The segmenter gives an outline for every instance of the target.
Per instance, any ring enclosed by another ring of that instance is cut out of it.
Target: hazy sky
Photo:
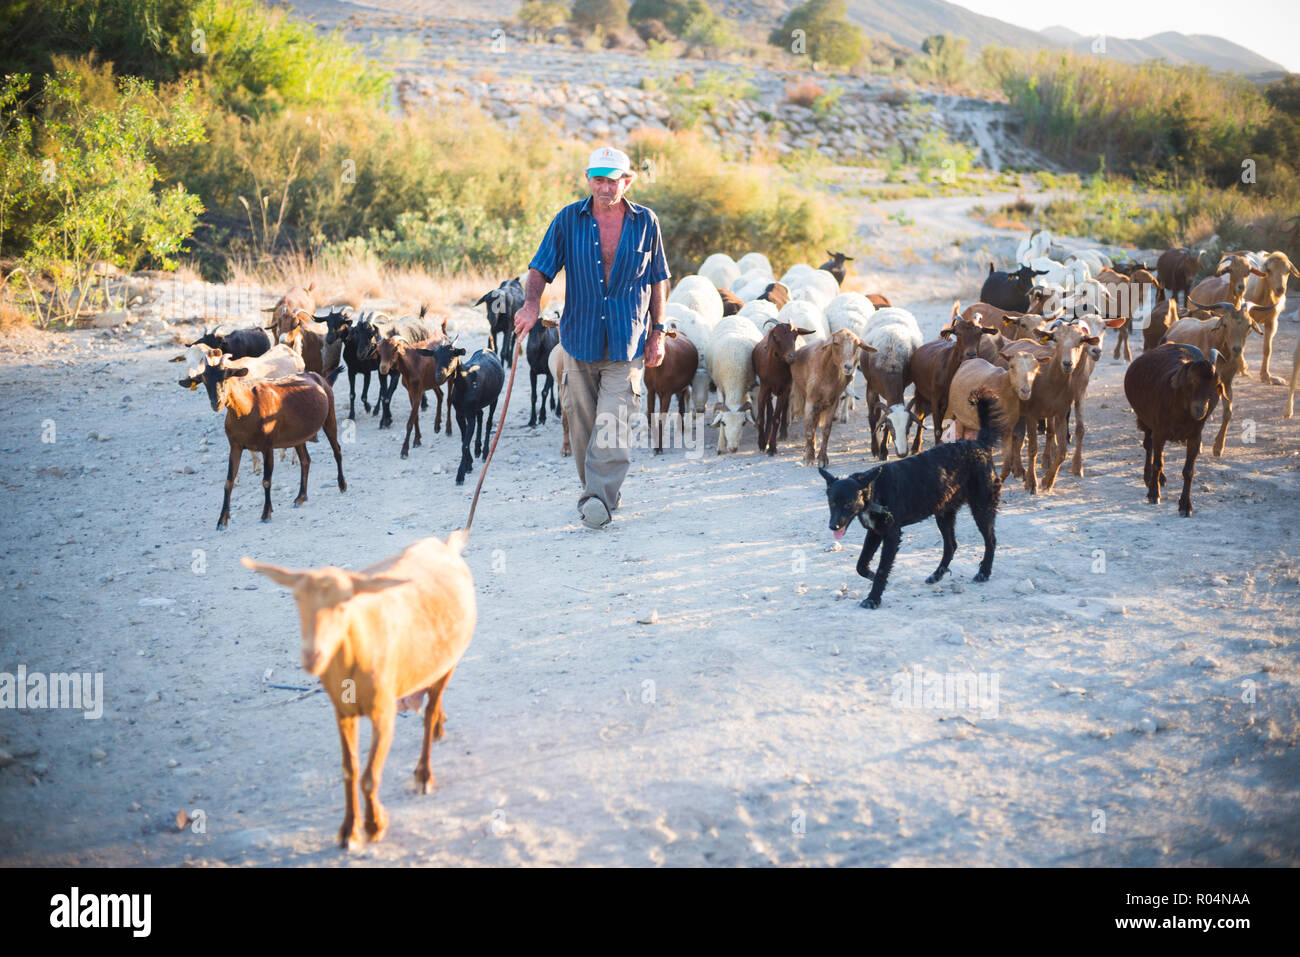
[[[1234,6],[1208,0],[1161,0],[1135,3],[1130,0],[1090,0],[1085,4],[1047,4],[1027,3],[1022,0],[950,0],[960,6],[1017,25],[1036,30],[1059,24],[1089,37],[1100,33],[1123,38],[1139,39],[1165,31],[1220,36],[1281,64],[1291,71],[1300,73],[1300,3],[1295,0],[1254,0]],[[1249,11],[1249,17],[1236,18],[1235,10]]]

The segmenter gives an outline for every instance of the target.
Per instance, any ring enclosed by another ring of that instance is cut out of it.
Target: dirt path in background
[[[307,505],[291,509],[297,469],[276,467],[273,523],[259,525],[260,491],[244,466],[228,533],[215,533],[226,449],[220,418],[175,383],[174,348],[85,333],[30,337],[0,355],[0,476],[7,502],[0,514],[0,671],[102,672],[105,702],[98,721],[67,710],[1,710],[0,864],[292,865],[409,864],[1293,865],[1300,857],[1297,733],[1300,567],[1296,536],[1300,426],[1280,419],[1283,390],[1242,382],[1226,456],[1199,461],[1191,519],[1143,503],[1140,446],[1122,391],[1123,364],[1103,359],[1087,400],[1086,477],[1064,474],[1050,495],[1004,490],[993,580],[973,585],[978,536],[963,510],[952,577],[926,586],[941,543],[933,524],[909,528],[880,611],[857,607],[866,590],[854,573],[860,530],[832,551],[821,478],[797,463],[798,426],[775,460],[756,453],[750,431],[740,454],[717,457],[710,429],[702,451],[637,452],[615,525],[598,534],[577,525],[574,464],[560,457],[558,423],[528,430],[528,377],[522,373],[466,554],[480,592],[478,633],[447,691],[447,737],[434,748],[435,796],[413,793],[420,721],[401,717],[382,792],[392,818],[387,841],[353,857],[333,848],[342,812],[338,745],[329,703],[298,666],[298,623],[290,594],[239,566],[242,554],[286,565],[360,567],[463,524],[476,474],[461,489],[452,484],[459,442],[440,435],[400,460],[401,434],[360,418],[344,456],[349,492],[332,487],[327,457],[315,456]],[[961,218],[964,200],[904,201],[917,225],[884,227],[874,257],[911,243],[914,263],[858,264],[871,284],[887,285],[932,336],[948,314],[954,267],[950,225],[972,242],[1003,250],[1011,240]],[[991,696],[981,711],[910,698],[911,677],[972,675]],[[831,469],[841,474],[868,466],[865,415],[832,432]],[[1297,338],[1292,309],[1279,334],[1278,355],[1289,358]],[[462,339],[482,341],[483,321],[459,316]],[[175,827],[179,810],[204,820],[203,833]]]

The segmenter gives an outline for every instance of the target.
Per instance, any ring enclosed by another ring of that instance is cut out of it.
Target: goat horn
[[[1189,357],[1195,361],[1205,361],[1204,353],[1198,348],[1190,344],[1178,342],[1168,342],[1167,344],[1172,345],[1184,351]]]
[[[1216,349],[1212,349],[1210,359],[1211,363],[1217,366],[1220,356],[1220,352]]]

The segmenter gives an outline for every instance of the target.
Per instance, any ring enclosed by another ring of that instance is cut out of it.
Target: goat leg
[[[378,704],[370,716],[372,725],[372,743],[367,768],[361,780],[361,788],[366,804],[366,814],[365,829],[372,843],[383,839],[388,826],[388,816],[379,798],[383,767],[392,741],[395,717],[395,703],[390,700],[382,705]]]
[[[1228,427],[1232,417],[1232,381],[1230,377],[1224,383],[1224,400],[1222,404],[1223,413],[1221,426],[1215,438],[1212,448],[1213,456],[1220,457],[1225,446]]]
[[[341,492],[346,492],[347,486],[343,473],[341,448],[337,438],[337,424],[335,411],[331,402],[327,409],[326,418],[323,424],[323,429],[330,444],[336,462],[338,487]]]
[[[223,530],[228,527],[230,516],[230,503],[231,493],[236,481],[243,449],[231,442],[230,446],[227,476],[224,486],[223,502],[217,525],[217,530]]]
[[[357,813],[358,800],[357,791],[357,783],[359,762],[358,747],[358,720],[356,716],[336,715],[342,750],[342,768],[345,793],[345,815],[339,834],[339,845],[350,850],[361,850],[363,843]]]
[[[490,404],[487,416],[487,421],[484,440],[482,444],[481,457],[485,460],[489,454],[493,427],[493,423],[497,401],[494,399]],[[479,419],[482,424],[482,412],[480,411]]]
[[[529,429],[537,426],[537,383],[538,373],[535,371],[530,371],[531,389],[531,411],[528,425]]]
[[[262,523],[270,523],[272,511],[271,495],[272,478],[274,458],[272,446],[268,444],[263,448],[264,469],[262,481],[264,492],[264,508],[261,518]]]
[[[417,791],[422,794],[431,794],[437,785],[431,769],[430,755],[432,742],[443,737],[445,716],[441,706],[441,700],[444,689],[453,672],[450,671],[427,688],[427,698],[424,716],[424,730],[420,760],[414,773]]]
[[[1190,492],[1196,459],[1199,453],[1201,444],[1201,437],[1197,435],[1188,439],[1185,463],[1182,471],[1183,477],[1183,489],[1179,501],[1179,514],[1183,517],[1189,517],[1192,511]]]
[[[355,412],[356,390],[355,384],[356,378],[356,371],[349,365],[348,372],[350,394],[349,413],[348,418],[355,421]]]
[[[307,501],[307,487],[310,458],[307,448],[306,442],[296,447],[300,465],[300,490],[293,503],[294,507],[298,507]]]

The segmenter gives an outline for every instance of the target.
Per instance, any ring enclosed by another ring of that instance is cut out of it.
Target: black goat
[[[380,395],[385,393],[385,380],[395,384],[396,372],[386,377],[379,373],[377,353],[373,358],[361,359],[357,353],[356,321],[368,321],[373,314],[361,314],[360,320],[356,320],[346,307],[335,307],[319,319],[327,325],[326,343],[331,344],[341,339],[343,343],[342,358],[347,367],[350,388],[349,419],[355,421],[355,408],[356,394],[355,381],[358,374],[363,376],[362,402],[365,412],[372,412],[368,397],[371,373],[375,373],[378,378]],[[381,404],[377,398],[372,415],[379,413]]]
[[[497,288],[485,294],[474,305],[486,304],[486,311],[490,330],[489,335],[490,349],[503,359],[508,366],[513,360],[514,329],[514,319],[517,312],[523,305],[525,300],[524,287],[517,277],[502,282]],[[503,336],[503,345],[499,349],[497,345],[497,335]]]
[[[240,329],[224,335],[217,333],[218,326],[209,331],[205,331],[204,335],[187,345],[190,346],[201,344],[218,349],[233,359],[246,358],[261,356],[274,345],[269,331],[259,326]]]
[[[830,272],[835,278],[838,284],[842,286],[846,274],[845,261],[853,261],[853,257],[850,257],[841,252],[834,252],[827,250],[828,253],[832,258],[821,265],[820,269]]]
[[[372,369],[378,373],[378,345],[381,340],[393,336],[401,336],[413,345],[423,342],[433,337],[434,326],[424,320],[428,307],[422,306],[418,318],[405,318],[394,320],[381,313],[363,314],[353,326],[351,344],[358,359],[364,363],[373,363]],[[380,376],[380,397],[375,409],[383,408],[378,428],[383,429],[392,426],[390,404],[399,380],[399,376],[391,372],[385,385],[385,377]],[[427,409],[427,398],[421,396],[421,410]],[[441,331],[445,333],[445,323]]]
[[[1028,312],[1030,305],[1029,293],[1033,286],[1035,276],[1045,274],[1046,270],[1038,271],[1029,266],[1024,266],[1013,272],[999,272],[994,270],[994,264],[989,262],[989,271],[980,292],[980,301],[1006,311],[1019,312]]]
[[[549,397],[552,410],[556,408],[554,393],[554,379],[550,370],[549,359],[551,352],[559,342],[559,332],[557,326],[539,320],[529,332],[526,347],[526,354],[530,369],[532,396],[532,403],[529,427],[535,427],[538,423],[545,424],[548,398]],[[537,405],[537,384],[539,376],[544,376],[545,380],[541,396],[542,403],[539,419]]]
[[[873,587],[860,606],[873,609],[878,607],[901,540],[901,528],[934,516],[943,538],[942,561],[926,582],[938,582],[946,572],[957,547],[954,528],[957,510],[967,503],[986,546],[975,581],[987,581],[991,573],[996,543],[994,528],[1001,487],[993,451],[1000,446],[1004,426],[991,393],[985,391],[975,398],[980,426],[977,439],[946,442],[924,452],[839,479],[824,468],[818,470],[826,482],[831,531],[838,540],[855,517],[868,529],[857,564],[858,575],[873,580]],[[884,546],[876,572],[870,571],[870,563],[882,541]]]
[[[449,383],[449,404],[454,411],[461,435],[462,455],[456,478],[456,485],[463,485],[466,473],[472,471],[473,461],[470,451],[470,433],[475,433],[474,454],[486,458],[490,445],[494,413],[504,382],[504,369],[500,360],[492,350],[479,350],[467,360],[463,359],[467,350],[446,342],[432,349],[419,349],[420,354],[433,356],[437,363],[437,381]],[[488,409],[486,436],[483,429],[483,410]]]

